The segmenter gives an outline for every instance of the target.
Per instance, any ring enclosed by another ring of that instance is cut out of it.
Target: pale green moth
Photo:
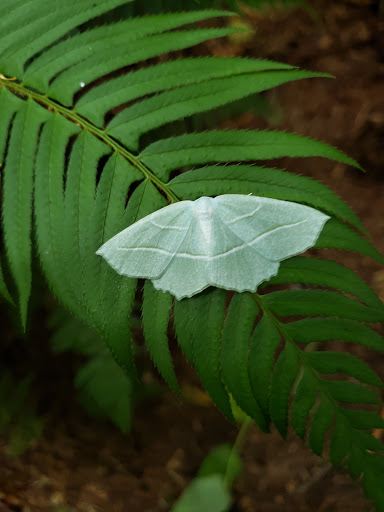
[[[97,252],[120,274],[130,277],[150,279],[156,289],[172,293],[178,300],[192,296],[211,286],[242,292],[246,291],[255,292],[259,284],[277,274],[280,261],[301,253],[314,245],[325,223],[330,217],[310,207],[292,202],[254,196],[229,194],[215,197],[202,197],[194,201],[183,201],[169,205],[145,217],[127,228],[105,243]]]

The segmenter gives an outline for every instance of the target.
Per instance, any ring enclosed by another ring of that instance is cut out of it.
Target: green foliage
[[[36,414],[34,409],[29,402],[30,398],[30,388],[32,377],[30,376],[17,382],[8,371],[3,369],[0,378],[0,432],[7,437],[7,451],[9,455],[16,456],[27,450],[32,441],[40,437],[42,428],[42,421]]]
[[[224,484],[223,479],[217,474],[203,477],[199,477],[193,480],[185,490],[181,497],[172,508],[170,512],[198,512],[202,510],[208,510],[214,512],[228,512],[230,507],[230,495]]]
[[[61,310],[57,310],[51,319],[50,326],[54,331],[51,341],[53,353],[60,353],[70,351],[84,356],[84,361],[76,369],[74,383],[79,392],[79,399],[83,406],[93,415],[106,417],[111,421],[123,432],[129,432],[131,425],[134,389],[134,384],[132,380],[115,361],[96,332]]]
[[[217,447],[205,458],[200,467],[197,475],[187,487],[181,496],[171,509],[171,512],[198,512],[208,510],[212,512],[225,512],[229,510],[231,502],[230,490],[235,480],[242,472],[242,463],[239,454],[235,448],[227,444],[224,444]]]
[[[218,474],[225,478],[227,487],[231,487],[236,479],[242,473],[243,465],[239,455],[232,445],[224,444],[217,447],[205,458],[200,467],[198,473],[198,477],[206,477],[214,474]]]
[[[324,186],[302,176],[260,166],[260,161],[287,156],[319,156],[358,167],[355,161],[325,143],[278,131],[205,131],[158,139],[157,135],[169,123],[223,106],[286,82],[325,75],[298,70],[283,64],[240,58],[172,58],[172,53],[233,32],[232,28],[207,28],[207,21],[230,13],[207,10],[116,20],[118,8],[128,7],[126,0],[51,0],[3,0],[0,9],[0,158],[2,178],[2,243],[0,289],[5,298],[19,304],[21,317],[25,326],[31,283],[31,259],[35,241],[42,268],[50,288],[68,310],[102,337],[116,361],[131,377],[91,349],[89,361],[76,379],[122,429],[129,428],[129,400],[111,392],[111,386],[130,392],[135,369],[131,325],[138,281],[118,276],[94,251],[120,230],[172,201],[233,192],[291,200],[320,209],[332,217],[318,242],[318,247],[352,250],[382,262],[383,258],[365,237],[366,231],[353,211]],[[384,340],[366,323],[384,321],[384,306],[369,287],[345,266],[324,259],[297,257],[282,262],[279,274],[267,284],[297,283],[304,288],[269,293],[265,285],[255,294],[227,294],[221,290],[210,290],[172,305],[172,298],[156,292],[148,282],[145,286],[142,314],[146,341],[156,366],[173,389],[178,390],[167,341],[168,322],[172,314],[179,344],[218,407],[231,419],[230,395],[267,432],[271,419],[284,436],[290,423],[299,436],[305,438],[315,453],[323,454],[324,438],[330,437],[330,458],[334,464],[343,464],[354,478],[361,476],[366,493],[383,509],[384,499],[380,483],[384,476],[382,446],[368,431],[384,424],[377,412],[378,399],[372,387],[382,387],[382,382],[367,365],[352,355],[322,350],[322,342],[338,339],[382,350]],[[314,341],[320,343],[318,353],[302,349]],[[159,62],[157,56],[169,52],[170,62]],[[205,20],[204,27],[196,28],[192,23]],[[290,322],[291,314],[301,318]],[[358,408],[347,405],[353,399]]]

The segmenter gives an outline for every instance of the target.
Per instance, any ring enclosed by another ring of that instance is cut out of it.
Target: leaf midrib
[[[0,87],[6,87],[12,92],[25,99],[29,98],[32,99],[48,110],[53,110],[75,124],[88,131],[94,136],[101,140],[115,152],[120,154],[130,163],[143,174],[144,178],[150,181],[161,191],[165,194],[170,202],[177,202],[179,199],[169,186],[158,177],[136,156],[115,140],[103,130],[95,126],[89,121],[69,108],[63,106],[46,96],[31,90],[19,83],[0,78]]]

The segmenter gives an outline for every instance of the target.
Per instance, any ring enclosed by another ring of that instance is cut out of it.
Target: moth
[[[147,216],[123,230],[107,242],[97,251],[119,274],[130,277],[150,279],[156,289],[173,294],[178,300],[195,295],[210,286],[241,292],[255,292],[259,284],[277,274],[281,261],[304,252],[315,244],[329,216],[310,207],[292,202],[262,197],[232,194],[214,197],[201,197],[194,201],[181,201],[165,207]]]

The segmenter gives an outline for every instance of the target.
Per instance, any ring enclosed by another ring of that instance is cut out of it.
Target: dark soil
[[[67,359],[44,359],[38,366],[48,368],[41,378],[47,389],[40,389],[44,426],[43,436],[23,455],[11,460],[6,454],[6,438],[0,439],[0,512],[35,512],[69,510],[81,512],[166,512],[195,474],[201,462],[211,449],[222,442],[234,442],[237,430],[223,418],[198,389],[196,378],[177,353],[179,379],[184,384],[193,387],[188,399],[180,401],[167,391],[159,397],[141,404],[135,411],[131,435],[123,435],[107,422],[89,418],[76,404]],[[281,119],[276,127],[324,140],[347,152],[365,167],[367,174],[321,159],[308,159],[279,162],[289,169],[316,178],[329,186],[354,208],[367,227],[377,248],[384,253],[384,153],[383,146],[384,124],[384,15],[379,13],[378,2],[371,0],[317,0],[310,3],[315,9],[314,15],[298,10],[287,12],[248,12],[247,20],[255,30],[254,36],[243,42],[215,41],[207,45],[210,54],[229,55],[244,55],[287,62],[308,69],[332,73],[337,79],[311,79],[282,86],[268,95]],[[292,435],[284,442],[276,432],[266,436],[256,426],[250,432],[243,455],[245,469],[235,486],[232,512],[365,512],[373,509],[365,500],[359,485],[347,476],[332,469],[326,460],[314,456],[304,444]],[[368,258],[347,252],[341,261],[357,271],[384,300],[384,271]],[[245,114],[226,126],[247,128],[264,127],[266,122],[250,114]],[[358,353],[365,357],[379,374],[384,375],[384,358],[359,349]],[[40,328],[31,333],[30,345],[45,346],[48,333]],[[12,341],[12,328],[6,328],[3,320],[2,343]],[[155,371],[150,367],[146,375],[155,379]],[[8,314],[5,305],[1,316]]]

